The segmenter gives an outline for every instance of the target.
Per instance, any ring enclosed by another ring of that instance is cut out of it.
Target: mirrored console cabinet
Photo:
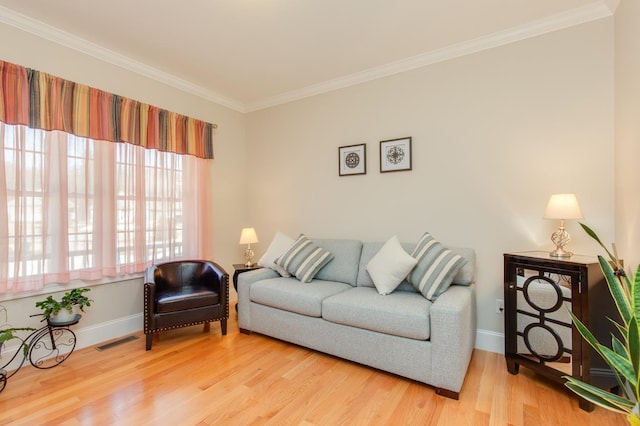
[[[551,258],[547,252],[504,253],[505,354],[508,371],[512,374],[517,374],[521,365],[560,383],[565,383],[563,376],[571,375],[583,381],[608,390],[616,388],[617,383],[609,367],[581,336],[570,320],[569,310],[575,314],[593,333],[600,342],[609,346],[614,328],[607,316],[619,322],[619,317],[596,257],[581,256],[575,255],[569,258]],[[582,409],[592,412],[593,404],[576,396]]]

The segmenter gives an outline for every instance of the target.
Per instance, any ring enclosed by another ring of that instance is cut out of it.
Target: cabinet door
[[[515,325],[515,353],[569,375],[573,374],[572,365],[572,351],[573,343],[571,319],[569,313],[572,308],[572,293],[571,286],[572,280],[578,280],[572,273],[553,272],[532,266],[517,266],[515,272],[515,309],[512,314]]]

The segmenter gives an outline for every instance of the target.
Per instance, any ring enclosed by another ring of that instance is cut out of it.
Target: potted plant
[[[45,300],[36,302],[35,307],[42,309],[45,318],[53,322],[60,323],[72,321],[75,317],[74,307],[78,307],[84,313],[84,306],[89,307],[93,301],[83,294],[91,290],[87,288],[78,288],[65,293],[59,301],[53,298],[50,294]]]
[[[606,391],[569,376],[564,377],[568,380],[564,385],[583,398],[606,409],[626,414],[629,425],[640,426],[640,407],[638,402],[640,395],[640,264],[631,278],[627,275],[613,245],[613,254],[606,248],[594,231],[587,226],[581,223],[582,228],[603,248],[609,257],[609,262],[602,256],[597,256],[611,294],[619,311],[622,324],[609,319],[615,324],[620,336],[612,335],[611,347],[601,344],[585,326],[571,313],[572,320],[578,330],[585,340],[593,347],[612,369],[617,380],[619,387],[623,392],[622,396]]]

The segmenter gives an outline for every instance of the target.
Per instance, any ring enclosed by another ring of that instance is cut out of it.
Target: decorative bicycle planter
[[[28,358],[30,364],[39,369],[47,369],[55,367],[65,361],[71,354],[75,348],[76,342],[76,335],[69,327],[78,323],[81,317],[79,313],[69,321],[63,322],[55,322],[44,317],[42,321],[46,321],[46,325],[34,331],[24,339],[17,336],[13,336],[22,342],[11,359],[0,367],[0,392],[2,392],[6,386],[8,379],[15,375],[22,367]],[[17,368],[9,372],[5,369],[16,360],[22,355]],[[33,330],[24,328],[15,328],[10,330],[18,331]],[[38,316],[43,314],[31,315]]]

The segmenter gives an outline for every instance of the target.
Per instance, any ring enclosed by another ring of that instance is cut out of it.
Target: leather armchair
[[[209,321],[220,321],[223,336],[227,334],[227,320],[229,316],[229,304],[228,300],[229,286],[229,275],[220,266],[213,262],[202,260],[183,260],[167,262],[150,266],[145,272],[144,283],[144,332],[146,336],[146,350],[150,350],[154,333],[171,329],[199,324],[204,324],[204,332],[209,331]]]

